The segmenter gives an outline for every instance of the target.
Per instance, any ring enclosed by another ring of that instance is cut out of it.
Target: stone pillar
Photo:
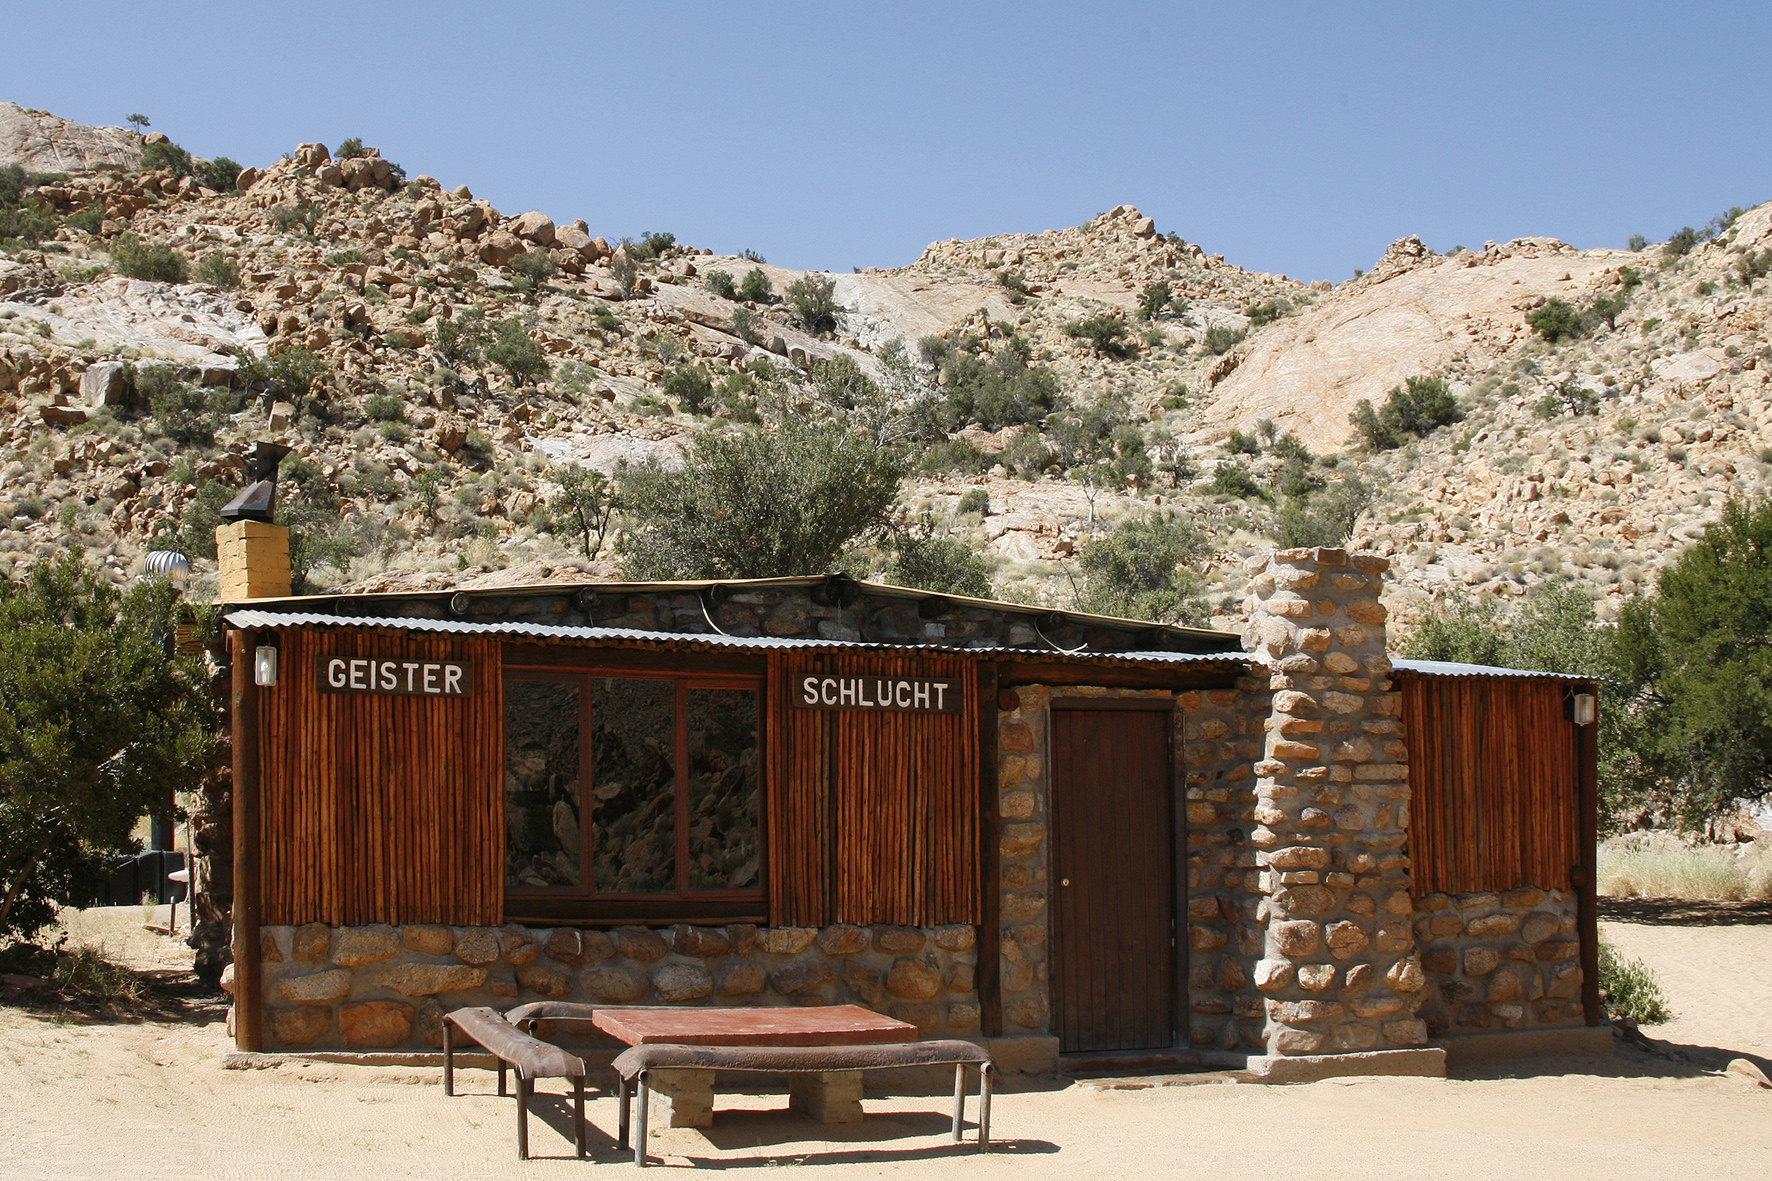
[[[863,1073],[859,1071],[794,1073],[789,1075],[790,1108],[817,1122],[829,1124],[862,1122]]]
[[[713,1121],[714,1085],[715,1071],[699,1069],[657,1069],[648,1072],[649,1088],[652,1094],[648,1119],[654,1126],[683,1127],[710,1127]]]
[[[234,602],[248,599],[288,597],[292,584],[287,528],[261,521],[241,520],[216,526],[219,590],[221,602]]]
[[[1407,758],[1400,694],[1392,691],[1381,592],[1385,558],[1323,548],[1282,550],[1249,562],[1249,623],[1243,639],[1271,693],[1264,758],[1258,762],[1251,840],[1260,866],[1256,918],[1266,940],[1253,980],[1265,998],[1267,1065],[1273,1075],[1302,1078],[1349,1071],[1443,1072],[1443,1054],[1424,1051],[1428,1031],[1415,1014],[1424,999],[1425,977],[1415,957],[1409,865]],[[1377,1050],[1389,1062],[1324,1061],[1323,1056],[1368,1055]]]

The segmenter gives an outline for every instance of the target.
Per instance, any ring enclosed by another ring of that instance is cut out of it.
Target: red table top
[[[596,1008],[593,1022],[596,1027],[629,1045],[658,1044],[737,1046],[825,1046],[892,1043],[917,1040],[917,1027],[854,1005],[806,1007],[740,1008],[634,1007]]]

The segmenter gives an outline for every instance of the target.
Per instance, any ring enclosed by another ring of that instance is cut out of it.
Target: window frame
[[[508,838],[505,834],[505,809],[500,809],[501,874],[506,919],[564,923],[701,921],[705,922],[766,921],[769,912],[768,871],[767,677],[757,674],[594,664],[564,666],[506,662],[501,669],[502,684],[518,681],[574,682],[580,686],[580,825],[582,886],[512,888],[508,874]],[[669,893],[599,893],[595,887],[595,819],[592,681],[603,678],[670,681],[674,690],[674,860],[677,886]],[[750,888],[696,889],[688,887],[690,818],[687,695],[691,689],[742,689],[757,694],[757,805],[758,885]],[[499,743],[502,788],[506,714],[500,710]]]

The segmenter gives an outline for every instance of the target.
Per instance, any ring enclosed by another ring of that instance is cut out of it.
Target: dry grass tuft
[[[1645,847],[1603,846],[1598,853],[1598,892],[1617,897],[1669,897],[1723,901],[1772,899],[1772,853],[1751,844],[1738,846],[1714,845],[1692,847],[1676,846]]]

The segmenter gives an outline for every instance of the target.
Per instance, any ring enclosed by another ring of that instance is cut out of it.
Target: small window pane
[[[675,685],[674,681],[631,678],[600,678],[592,680],[594,887],[598,893],[647,893],[676,891],[675,769]]]
[[[695,889],[730,889],[755,887],[760,879],[759,801],[758,692],[750,689],[688,689],[687,698],[688,793],[690,836],[688,886]]]
[[[507,843],[507,887],[520,889],[576,886],[582,883],[581,773],[580,754],[581,688],[576,682],[509,680],[505,689],[505,796]]]

